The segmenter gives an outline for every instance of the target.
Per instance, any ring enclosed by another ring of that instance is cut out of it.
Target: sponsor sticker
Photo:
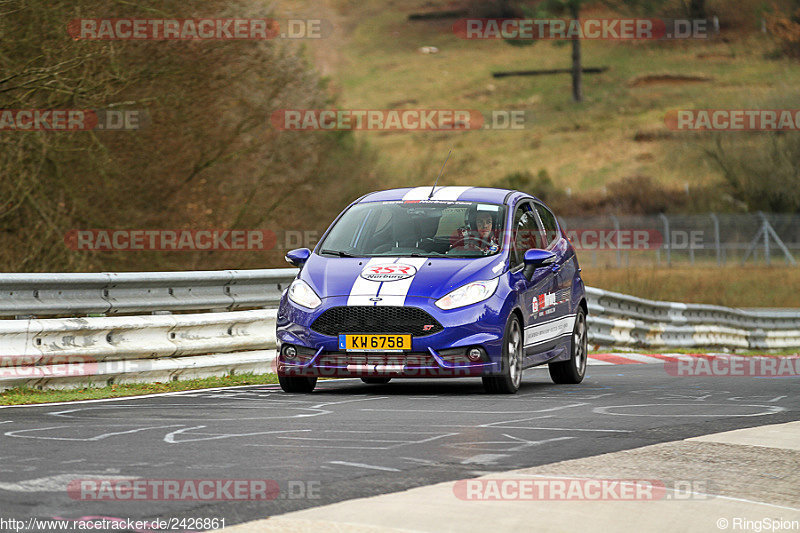
[[[569,301],[569,290],[560,290],[555,293],[551,292],[540,294],[532,299],[532,313],[536,316],[541,311],[543,316],[551,314],[555,311],[555,306]]]
[[[361,272],[361,277],[370,281],[385,282],[398,281],[412,277],[416,274],[417,270],[413,265],[402,264],[398,263],[392,263],[381,265],[370,265]]]

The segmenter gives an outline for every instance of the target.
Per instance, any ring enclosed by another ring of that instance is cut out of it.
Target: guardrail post
[[[621,240],[620,231],[620,225],[618,220],[616,216],[612,214],[610,217],[612,220],[614,226],[616,241],[616,254],[617,268],[621,267],[621,248],[620,244]]]
[[[784,254],[787,263],[793,265],[797,264],[793,257],[789,251],[785,244],[776,232],[763,213],[761,213],[764,221],[765,232],[769,235],[775,240],[776,244],[781,250]],[[766,236],[765,239],[769,239]]]
[[[769,240],[770,235],[767,229],[769,224],[763,212],[759,211],[758,214],[762,220],[764,237],[764,252],[765,262],[768,267],[771,262]]]
[[[719,221],[717,216],[715,213],[711,213],[710,216],[713,222],[714,226],[715,245],[717,262],[718,266],[721,266],[721,249],[720,240]]]
[[[742,260],[742,265],[748,260],[751,254],[754,256],[754,261],[757,261],[756,251],[758,247],[758,243],[763,237],[764,243],[765,262],[768,266],[770,263],[770,253],[769,238],[772,237],[785,256],[787,263],[793,265],[797,264],[793,257],[786,246],[774,230],[763,212],[759,211],[759,215],[762,220],[762,223],[756,235],[751,242],[748,248],[747,252]]]
[[[666,253],[666,257],[667,267],[671,266],[671,240],[669,222],[668,218],[662,213],[659,213],[659,217],[662,219],[664,226],[664,230],[665,236],[664,245]]]

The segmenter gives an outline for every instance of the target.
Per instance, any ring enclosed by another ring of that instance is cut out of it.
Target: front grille
[[[410,334],[416,337],[426,336],[444,330],[443,326],[424,310],[418,308],[401,306],[342,306],[329,309],[322,313],[311,325],[312,330],[324,335],[333,336],[344,333]]]

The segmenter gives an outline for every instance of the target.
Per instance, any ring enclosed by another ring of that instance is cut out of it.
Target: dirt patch
[[[670,140],[676,137],[673,131],[657,130],[640,130],[635,133],[633,140],[635,142],[651,142],[661,140]]]
[[[288,0],[281,3],[276,9],[275,16],[285,18],[320,20],[334,29],[322,39],[310,39],[306,41],[316,70],[324,76],[332,76],[337,72],[347,67],[347,62],[341,51],[347,44],[350,33],[355,26],[355,22],[349,20],[340,13],[334,0],[323,0],[316,2],[308,2],[301,0]],[[257,4],[271,5],[271,3],[264,0],[253,0]]]
[[[695,58],[702,59],[734,59],[735,55],[732,53],[698,53]]]
[[[406,105],[411,105],[419,103],[416,99],[407,99],[405,100],[394,101],[387,104],[387,108],[392,109],[399,108]]]
[[[700,75],[661,74],[639,76],[631,80],[628,84],[631,87],[640,87],[663,84],[674,85],[689,83],[711,82],[714,78]]]

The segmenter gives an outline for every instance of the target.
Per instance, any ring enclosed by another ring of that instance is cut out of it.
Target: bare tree
[[[280,132],[269,128],[270,113],[276,109],[321,108],[332,105],[325,84],[305,59],[301,47],[274,41],[92,41],[68,39],[66,22],[83,16],[121,18],[153,13],[165,18],[266,16],[261,7],[246,0],[143,0],[129,3],[112,0],[0,0],[0,109],[134,109],[147,111],[151,123],[142,131],[88,131],[78,132],[4,131],[0,138],[0,271],[175,269],[256,267],[283,264],[278,250],[259,253],[213,252],[74,252],[64,241],[70,230],[95,228],[166,229],[238,228],[243,229],[316,229],[355,194],[353,187],[367,187],[373,161],[348,132]]]

